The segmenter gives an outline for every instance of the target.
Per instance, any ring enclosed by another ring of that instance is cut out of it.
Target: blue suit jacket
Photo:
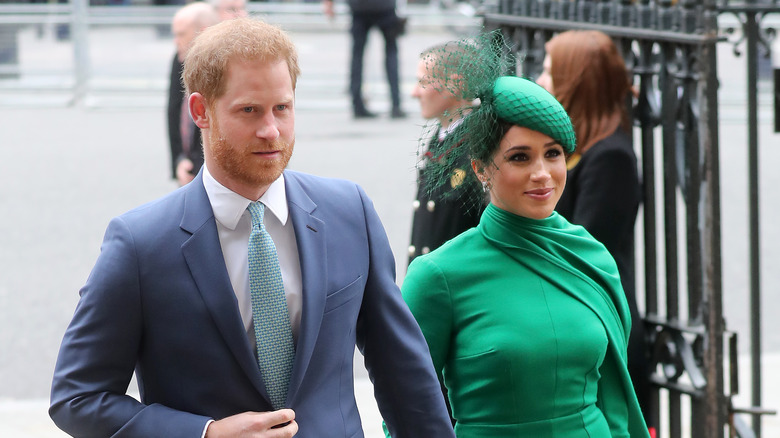
[[[241,319],[220,247],[214,216],[200,174],[192,183],[164,197],[111,220],[98,259],[83,289],[75,314],[65,334],[54,373],[50,414],[59,427],[77,437],[200,437],[207,421],[247,411],[269,411],[271,406]],[[394,437],[454,437],[424,338],[395,285],[394,262],[383,227],[369,199],[357,184],[285,171],[286,191],[301,262],[303,310],[294,365],[286,406],[295,410],[300,429],[297,437],[363,437],[353,389],[353,353],[356,344],[363,354],[380,410]],[[137,376],[142,402],[125,394],[134,370]]]

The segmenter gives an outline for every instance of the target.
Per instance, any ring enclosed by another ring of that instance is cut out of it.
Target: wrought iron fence
[[[601,30],[614,38],[633,74],[638,96],[634,101],[633,114],[638,134],[635,139],[641,153],[644,198],[642,219],[644,259],[645,323],[650,334],[648,342],[653,374],[655,415],[648,421],[654,426],[662,425],[670,437],[682,437],[686,400],[690,407],[688,422],[692,438],[718,438],[726,435],[744,437],[761,436],[760,415],[773,412],[761,408],[761,329],[758,208],[757,85],[758,47],[768,50],[774,31],[761,25],[764,17],[780,11],[777,0],[735,2],[707,0],[500,0],[485,7],[484,16],[487,29],[499,29],[522,61],[519,66],[523,75],[535,78],[541,70],[545,43],[555,33],[571,29]],[[750,222],[752,406],[748,408],[734,408],[731,397],[738,392],[736,334],[726,332],[722,300],[721,228],[717,45],[727,43],[726,33],[719,32],[718,19],[721,14],[733,14],[741,27],[736,45],[746,44],[748,75],[747,85]],[[753,415],[752,429],[738,416],[745,413]],[[664,413],[660,411],[662,393],[666,393]]]

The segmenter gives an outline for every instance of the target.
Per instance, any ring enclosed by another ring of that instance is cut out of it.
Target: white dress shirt
[[[251,213],[246,209],[251,201],[223,186],[212,176],[204,164],[203,169],[203,183],[215,216],[221,247],[229,277],[236,296],[241,317],[251,345],[255,347],[255,342],[249,286],[248,259],[248,243],[251,230]],[[293,226],[290,220],[283,174],[279,176],[259,199],[265,206],[264,224],[276,247],[282,276],[294,340],[297,344],[302,308],[302,280],[297,243]]]

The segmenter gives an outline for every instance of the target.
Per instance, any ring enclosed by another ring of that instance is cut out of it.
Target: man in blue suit
[[[205,164],[193,182],[164,197],[115,218],[109,224],[99,257],[84,287],[72,321],[65,334],[54,374],[49,414],[58,426],[73,436],[96,437],[364,437],[354,396],[353,355],[355,344],[363,354],[380,410],[393,437],[454,437],[424,338],[395,286],[394,260],[379,218],[362,189],[355,184],[285,170],[294,145],[294,90],[299,70],[295,49],[288,36],[276,27],[252,19],[242,18],[214,25],[197,37],[185,60],[184,78],[189,94],[189,110],[203,134]],[[281,295],[287,324],[265,329],[269,322],[252,314],[257,311],[251,237],[264,228],[272,238],[283,284]],[[270,379],[258,363],[268,358],[261,348],[268,334],[292,331],[292,370],[285,376],[284,395],[279,402],[277,375]],[[140,401],[125,394],[134,370],[138,379]],[[253,212],[266,211],[259,226]]]

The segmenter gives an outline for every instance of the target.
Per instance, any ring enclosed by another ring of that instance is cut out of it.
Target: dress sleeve
[[[450,292],[446,276],[435,262],[428,257],[417,257],[409,267],[402,286],[402,295],[419,325],[426,339],[438,377],[442,382],[442,371],[449,352],[452,327],[452,306]]]

